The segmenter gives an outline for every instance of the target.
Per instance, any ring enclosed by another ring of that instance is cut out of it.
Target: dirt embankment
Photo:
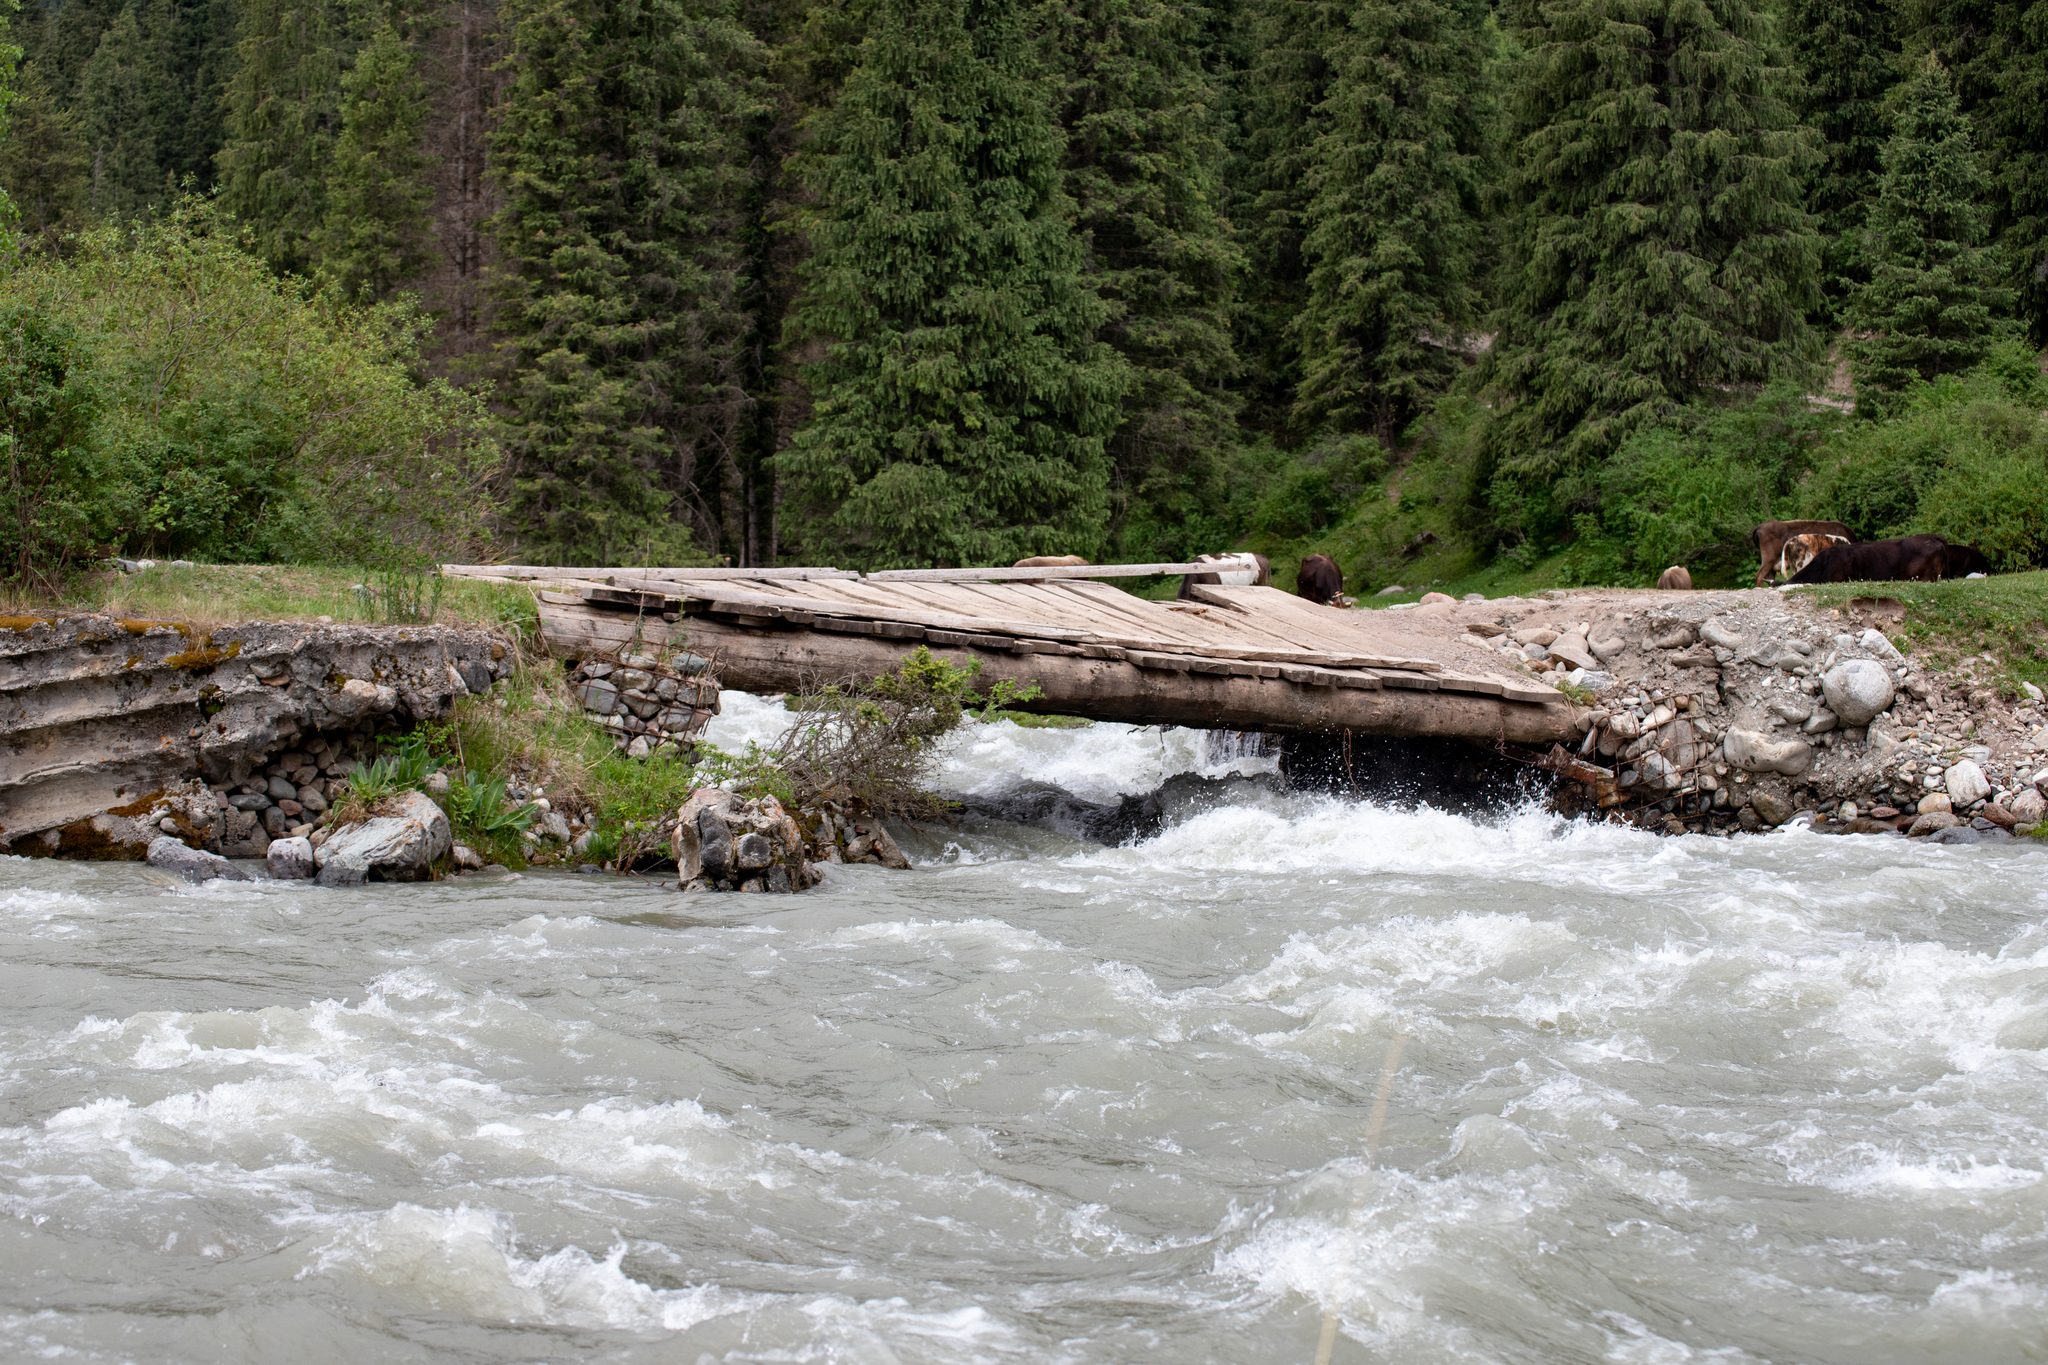
[[[82,615],[0,618],[0,851],[23,855],[139,859],[157,834],[172,834],[194,847],[253,858],[325,795],[347,755],[366,753],[372,736],[446,715],[456,698],[487,690],[512,667],[505,644],[486,631],[436,626],[362,626],[266,622],[203,629],[184,623]]]
[[[1727,592],[1555,591],[1536,598],[1428,602],[1399,612],[1399,629],[1452,663],[1454,654],[1523,666],[1546,680],[1581,687],[1587,699],[1578,756],[1606,771],[1568,797],[1635,823],[1673,833],[1752,830],[1806,817],[1819,829],[1866,833],[1909,832],[1950,842],[2003,838],[2048,816],[2036,778],[2048,779],[2048,720],[2036,698],[2002,696],[1968,660],[1943,672],[1899,648],[1886,632],[1904,613],[1895,601],[1862,598],[1838,608],[1821,607],[1801,596],[1766,589]]]

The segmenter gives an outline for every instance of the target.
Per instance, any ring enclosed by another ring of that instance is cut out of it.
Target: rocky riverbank
[[[1662,832],[1725,833],[1804,821],[1825,832],[1906,833],[1953,843],[2005,838],[2048,817],[2048,723],[2035,696],[2007,696],[1970,663],[1944,674],[1901,652],[1883,628],[1899,620],[1898,604],[1867,598],[1834,610],[1773,590],[1678,593],[1560,592],[1538,599],[1444,602],[1426,606],[1471,649],[1483,649],[1589,693],[1577,757],[1603,771],[1566,800],[1567,806],[1590,807]]]

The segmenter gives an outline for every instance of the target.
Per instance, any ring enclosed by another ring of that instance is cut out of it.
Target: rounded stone
[[[1944,793],[1933,793],[1921,799],[1916,808],[1921,815],[1936,813],[1947,814],[1952,812],[1953,804],[1951,797]]]
[[[1763,823],[1773,826],[1781,825],[1792,817],[1794,811],[1791,802],[1767,790],[1757,790],[1750,795],[1750,807]]]
[[[1758,732],[1731,728],[1723,739],[1724,758],[1730,765],[1747,772],[1776,772],[1789,776],[1796,776],[1806,771],[1811,762],[1812,747],[1802,739],[1773,740]]]
[[[1978,764],[1971,759],[1964,759],[1947,769],[1944,775],[1944,785],[1955,808],[1962,808],[1989,797],[1992,788]]]
[[[1867,725],[1872,719],[1890,707],[1895,694],[1892,676],[1881,664],[1867,660],[1848,660],[1827,671],[1821,682],[1827,706],[1845,726]]]

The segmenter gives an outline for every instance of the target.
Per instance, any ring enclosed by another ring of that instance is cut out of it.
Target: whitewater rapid
[[[1108,803],[1195,773],[1212,780],[1153,835],[1116,847],[990,819],[904,832],[916,872],[837,867],[801,897],[682,897],[647,882],[562,874],[338,891],[277,883],[185,886],[141,866],[0,860],[0,1358],[165,1361],[1309,1361],[1330,1314],[1338,1362],[2033,1361],[2048,1351],[2048,1191],[2043,1172],[2048,1021],[2048,851],[1812,836],[1662,839],[1523,810],[1479,818],[1286,794],[1265,755],[1190,731],[993,726],[967,731],[947,759],[953,790],[992,795],[1028,780]],[[776,706],[730,695],[712,738],[733,748],[784,723]],[[1385,1124],[1367,1153],[1374,1099],[1391,1058]]]

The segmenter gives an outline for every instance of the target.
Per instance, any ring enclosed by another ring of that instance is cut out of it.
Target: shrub
[[[1966,374],[1917,385],[1900,395],[1890,419],[1852,425],[1829,440],[1799,501],[1798,514],[1843,520],[1863,540],[1929,532],[1982,549],[2000,569],[2011,570],[2041,562],[2048,549],[2048,419],[2042,415],[2048,392],[2032,354],[2008,346]]]
[[[290,277],[279,279],[235,241],[214,209],[188,198],[160,220],[94,229],[73,239],[66,254],[33,253],[0,276],[7,363],[35,369],[43,421],[27,430],[41,462],[24,482],[40,511],[13,526],[12,564],[62,562],[106,545],[137,555],[234,561],[340,562],[406,566],[479,537],[488,505],[482,487],[496,469],[496,450],[480,436],[486,416],[480,395],[416,378],[417,354],[431,321],[413,304],[341,307]]]
[[[46,581],[117,533],[119,508],[92,498],[91,491],[104,477],[96,434],[102,404],[84,339],[73,325],[34,306],[11,301],[0,305],[0,471],[6,479],[10,512],[0,527],[0,558],[18,578]]]
[[[976,701],[972,685],[980,670],[980,660],[959,668],[933,656],[928,647],[919,646],[893,671],[858,687],[829,687],[803,694],[794,700],[795,720],[770,752],[774,768],[787,784],[786,798],[804,807],[828,800],[876,815],[927,818],[941,813],[946,806],[928,789],[941,756],[940,739],[960,724],[969,704]],[[992,689],[989,709],[1021,697],[1015,689]]]

